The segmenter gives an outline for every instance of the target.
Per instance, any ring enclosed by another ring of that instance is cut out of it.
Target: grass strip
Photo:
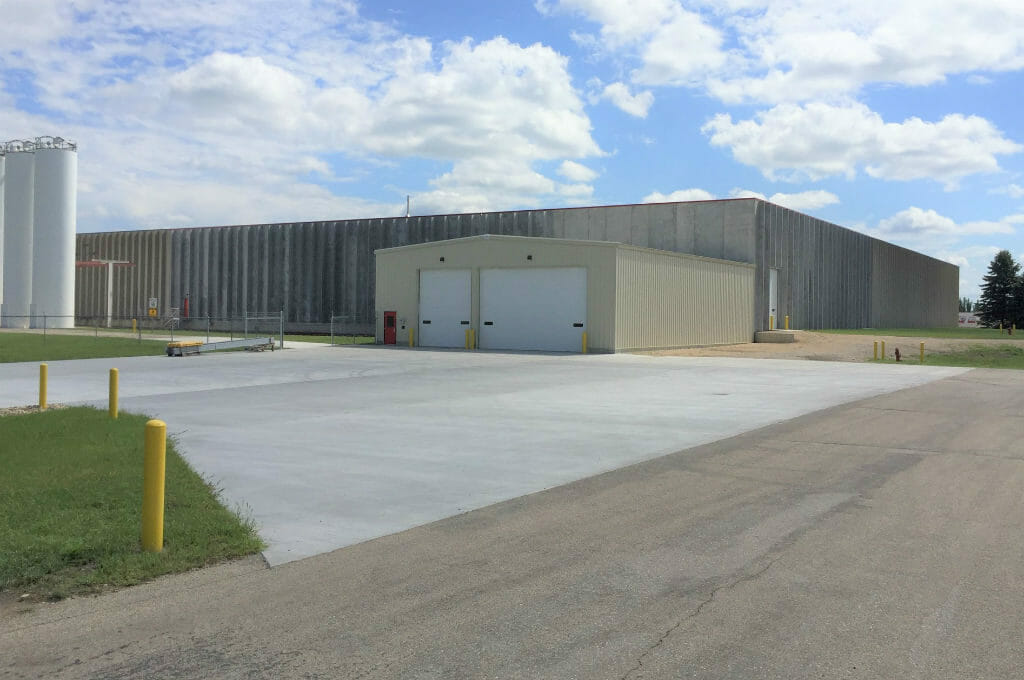
[[[1019,339],[1024,340],[1024,331],[1011,335],[1005,330],[986,328],[873,328],[864,328],[862,329],[823,329],[813,331],[821,333],[848,335],[883,336],[922,338],[937,338],[987,340],[1010,340]]]
[[[184,462],[169,437],[166,461],[165,547],[162,553],[142,553],[139,543],[142,501],[144,416],[123,413],[114,421],[104,411],[82,407],[0,417],[3,473],[0,477],[0,591],[14,590],[50,599],[134,584],[165,574],[179,572],[259,551],[263,546],[251,522],[221,505],[217,491]]]
[[[2,332],[0,336],[0,363],[36,361],[51,361],[73,359],[104,358],[155,355],[164,353],[167,342],[121,338],[54,334]]]
[[[926,353],[925,365],[1010,369],[1024,370],[1024,348],[1015,344],[994,344],[992,345],[973,345],[957,350],[932,353]]]
[[[958,367],[1009,369],[1024,370],[1024,347],[1007,343],[1002,344],[970,345],[956,350],[938,351],[926,351],[924,365]],[[921,365],[918,351],[915,349],[905,354],[900,362],[896,362],[894,358],[888,357],[884,359],[870,360],[874,363],[883,363],[915,365]]]
[[[331,335],[286,334],[284,342],[308,342],[329,344],[331,340]],[[351,344],[374,344],[376,339],[372,336],[334,335],[334,341],[336,345]],[[208,333],[211,338],[231,338],[240,339],[244,337],[242,329],[235,329],[233,333],[228,330],[212,330]],[[177,329],[173,331],[174,337],[195,337],[205,339],[208,335],[206,330],[182,329]],[[143,329],[142,338],[149,336],[170,337],[171,331],[167,329]],[[258,332],[250,329],[247,338],[271,336],[276,340],[280,337],[276,330],[266,331],[262,330]],[[103,329],[109,333],[122,333],[128,336],[137,337],[130,329],[118,329]],[[82,328],[83,333],[93,331]]]

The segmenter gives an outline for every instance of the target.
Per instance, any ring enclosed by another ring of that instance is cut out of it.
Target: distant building
[[[969,312],[959,312],[958,326],[964,328],[977,328],[981,327],[981,321],[979,315]]]

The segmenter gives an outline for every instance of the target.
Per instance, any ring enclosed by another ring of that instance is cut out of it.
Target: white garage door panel
[[[419,346],[434,347],[465,347],[465,331],[470,327],[471,313],[471,270],[430,270],[420,272],[419,341]]]
[[[480,273],[480,302],[481,308],[480,347],[494,349],[512,349],[580,352],[582,334],[586,329],[586,305],[587,273],[585,268],[531,268],[527,269],[483,269]]]

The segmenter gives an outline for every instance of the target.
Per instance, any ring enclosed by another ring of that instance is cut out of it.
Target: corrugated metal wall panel
[[[768,285],[771,267],[779,270],[779,307],[776,327],[782,327],[785,315],[789,315],[792,328],[816,329],[823,328],[856,328],[872,326],[873,270],[873,246],[882,243],[866,235],[766,202],[758,201],[756,216],[756,258],[757,267],[755,316],[757,329],[768,328]],[[922,255],[927,262],[923,269],[934,285],[948,276],[949,265]],[[930,293],[940,297],[946,294],[936,286]],[[908,319],[916,313],[906,310]],[[955,306],[955,293],[951,299]]]
[[[78,235],[79,259],[114,256],[114,250],[137,264],[134,273],[119,272],[115,278],[117,314],[140,314],[148,296],[161,297],[161,312],[180,305],[187,292],[193,316],[239,316],[244,312],[285,311],[289,329],[325,329],[332,312],[350,318],[350,331],[372,332],[374,317],[375,249],[488,233],[622,242],[756,264],[754,321],[757,328],[767,328],[768,268],[779,268],[779,317],[790,314],[795,328],[857,327],[877,324],[879,319],[912,321],[921,305],[933,311],[920,316],[935,325],[955,309],[956,293],[949,295],[950,282],[958,278],[954,267],[930,258],[916,259],[885,250],[891,247],[866,236],[758,199],[355,220]],[[76,275],[76,314],[100,315],[105,307],[105,280],[98,270],[82,269]],[[899,268],[911,266],[919,278],[899,275]],[[879,290],[891,291],[881,298]]]
[[[630,248],[618,248],[616,255],[617,268],[616,309],[616,350],[650,349],[750,342],[753,336],[754,282],[755,269],[751,265]]]

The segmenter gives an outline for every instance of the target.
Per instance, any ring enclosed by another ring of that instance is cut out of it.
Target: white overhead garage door
[[[562,351],[580,352],[582,335],[586,329],[587,273],[585,268],[529,268],[525,269],[482,269],[480,273],[480,301],[481,323],[479,344],[480,348]]]
[[[430,347],[465,347],[465,331],[470,328],[471,312],[471,270],[425,270],[420,272],[419,327],[419,345]]]

